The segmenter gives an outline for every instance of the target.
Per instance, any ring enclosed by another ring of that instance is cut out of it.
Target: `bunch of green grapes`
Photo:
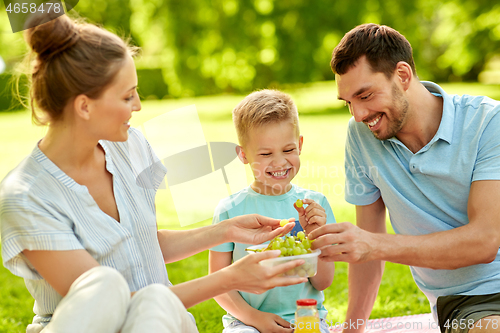
[[[271,250],[280,250],[281,252],[280,257],[286,257],[302,255],[312,253],[311,245],[314,240],[309,240],[303,231],[300,231],[294,236],[289,235],[276,237],[269,243],[267,247],[259,249],[245,249],[248,251],[261,252]],[[316,274],[317,266],[317,257],[315,262],[308,260],[303,264],[288,271],[284,275],[290,276],[311,277]],[[279,222],[281,227],[285,226],[289,221],[288,219],[284,219]],[[303,206],[303,202],[299,199],[295,204],[299,208]]]
[[[280,236],[276,237],[271,241],[267,247],[260,249],[247,249],[247,251],[262,252],[270,250],[280,250],[281,252],[280,257],[295,256],[305,254],[312,253],[311,247],[312,241],[305,236],[304,232],[299,231],[296,236]]]
[[[272,240],[267,247],[260,249],[252,250],[256,252],[261,252],[271,250],[280,250],[281,252],[280,257],[286,257],[312,253],[311,246],[312,241],[305,236],[304,232],[300,231],[296,236],[289,236],[277,237]],[[316,271],[316,265],[306,261],[305,263],[286,272],[284,275],[290,276],[311,277],[315,275]]]
[[[281,252],[280,257],[289,256],[293,256],[311,253],[312,252],[311,247],[312,242],[305,236],[304,232],[299,231],[296,236],[291,236],[277,237],[272,240],[269,244],[267,248],[263,249],[263,251],[268,250],[280,250]]]

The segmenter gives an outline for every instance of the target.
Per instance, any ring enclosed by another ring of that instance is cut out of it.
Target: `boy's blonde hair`
[[[300,134],[298,119],[298,113],[297,108],[289,95],[280,91],[267,89],[256,91],[248,95],[234,108],[232,116],[237,133],[239,142],[242,146],[245,144],[249,130],[266,124],[275,123],[287,120],[291,120],[295,127],[297,138]]]

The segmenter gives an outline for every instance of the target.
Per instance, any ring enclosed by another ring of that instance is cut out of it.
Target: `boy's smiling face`
[[[296,128],[291,120],[267,124],[249,130],[244,147],[240,147],[239,153],[239,157],[242,162],[251,166],[255,179],[251,185],[252,189],[261,194],[268,195],[280,195],[286,193],[291,187],[290,183],[297,173],[300,167],[300,154],[303,140],[302,136],[297,136]]]

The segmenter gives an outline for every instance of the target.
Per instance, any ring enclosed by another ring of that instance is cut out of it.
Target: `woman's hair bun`
[[[95,25],[79,21],[73,20],[65,14],[49,21],[36,15],[29,19],[37,20],[29,23],[34,28],[30,28],[25,31],[25,39],[31,50],[24,61],[29,65],[28,76],[31,80],[30,96],[33,121],[37,124],[49,124],[57,122],[63,118],[64,111],[71,99],[79,95],[83,94],[92,99],[99,98],[123,66],[125,60],[136,53],[137,49],[116,35]]]
[[[30,18],[30,25],[35,26],[32,28],[27,30],[25,34],[26,41],[33,51],[37,53],[39,58],[41,61],[49,59],[55,55],[75,45],[79,38],[78,26],[69,18],[65,14],[40,25],[36,25],[36,21],[40,21],[44,20],[44,17],[40,15],[36,15]]]

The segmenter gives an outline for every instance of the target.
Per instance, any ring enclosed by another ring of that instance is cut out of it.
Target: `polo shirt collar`
[[[437,132],[429,144],[429,145],[441,139],[451,144],[453,136],[454,112],[455,108],[454,107],[452,98],[438,85],[432,82],[426,81],[421,82],[428,91],[438,96],[442,96],[443,100],[443,110],[440,125]]]

